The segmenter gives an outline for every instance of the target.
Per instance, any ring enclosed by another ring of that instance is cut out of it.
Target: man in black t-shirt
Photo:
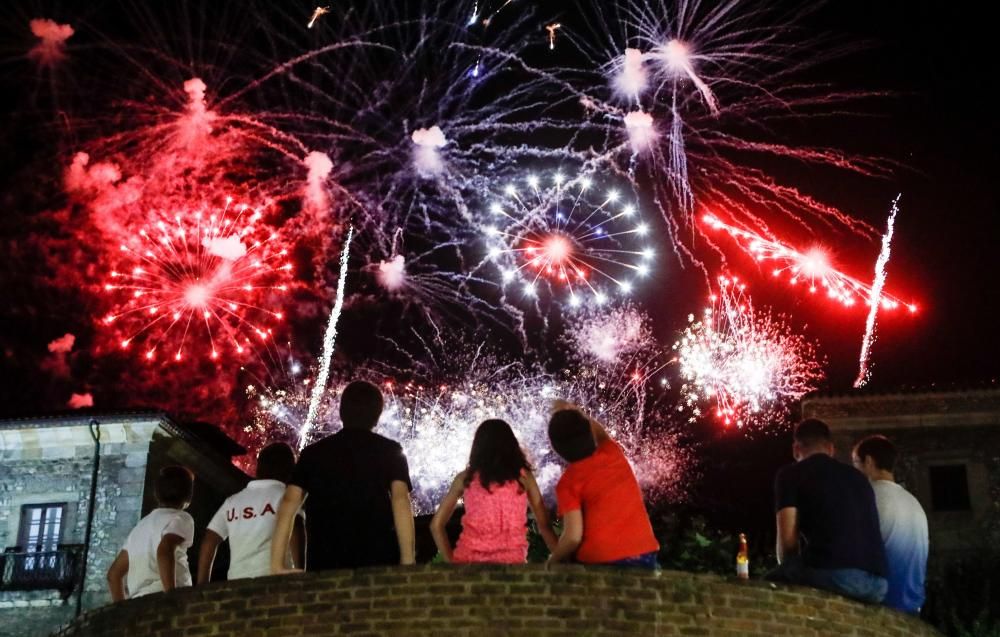
[[[406,458],[399,444],[373,432],[383,409],[383,400],[378,388],[368,382],[354,381],[346,387],[341,395],[340,410],[343,429],[335,434],[306,447],[302,452],[281,502],[271,552],[272,573],[284,572],[283,561],[293,518],[304,502],[306,515],[306,567],[309,571],[393,564],[413,564],[415,560],[414,525],[410,496],[411,486]]]
[[[775,505],[777,525],[777,555],[780,566],[767,577],[772,580],[821,588],[863,601],[879,603],[885,595],[887,588],[885,558],[874,494],[869,482],[861,472],[833,458],[833,446],[829,428],[819,420],[807,419],[797,425],[794,435],[793,454],[797,462],[780,470],[775,481]]]

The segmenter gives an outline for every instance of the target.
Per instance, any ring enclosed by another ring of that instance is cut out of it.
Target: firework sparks
[[[638,103],[639,97],[646,89],[648,85],[648,74],[643,65],[643,54],[639,49],[627,48],[622,56],[615,61],[615,69],[612,76],[612,83],[617,93],[623,97]]]
[[[892,163],[878,158],[851,155],[824,146],[799,146],[764,136],[777,121],[826,115],[864,93],[832,91],[802,79],[805,71],[834,50],[821,47],[821,40],[796,41],[796,22],[809,12],[780,13],[764,2],[705,3],[688,0],[636,0],[626,3],[590,3],[589,34],[569,39],[593,64],[596,74],[585,83],[568,80],[563,85],[584,108],[584,118],[573,133],[602,135],[609,140],[596,163],[645,186],[663,218],[677,257],[709,269],[695,243],[702,230],[695,214],[698,204],[721,204],[762,233],[769,223],[755,213],[763,207],[806,228],[817,222],[874,237],[872,227],[790,184],[778,182],[766,168],[773,158],[787,158],[817,167],[842,169],[861,176],[886,175]]]
[[[331,311],[324,337],[322,352],[317,379],[313,386],[308,411],[300,429],[298,437],[300,450],[305,446],[308,434],[312,428],[320,408],[329,378],[330,368],[337,335],[340,316],[343,308],[344,294],[351,241],[355,230],[352,225],[349,229],[341,251],[339,276],[338,278],[335,303]]]
[[[565,398],[590,409],[593,415],[601,420],[630,457],[643,486],[652,496],[678,499],[683,493],[692,461],[691,449],[681,443],[678,433],[664,426],[644,433],[636,429],[655,416],[642,412],[649,405],[618,397],[635,395],[632,378],[623,380],[629,387],[619,387],[615,375],[592,369],[582,374],[556,376],[518,364],[506,362],[476,349],[455,345],[449,349],[450,371],[437,370],[432,378],[404,380],[389,370],[354,370],[349,379],[365,378],[381,387],[386,402],[377,432],[401,443],[409,461],[415,511],[431,513],[456,474],[465,468],[476,427],[487,418],[501,418],[509,422],[530,459],[543,492],[550,495],[563,466],[548,444],[547,425],[553,399]],[[282,430],[291,439],[316,387],[306,380],[293,383],[289,388],[270,391],[256,386],[248,388],[248,395],[257,402],[253,426],[269,439],[282,438]],[[348,381],[347,374],[336,377],[318,407],[317,426],[310,437],[332,433],[340,429],[337,398]]]
[[[573,350],[581,355],[584,361],[604,366],[615,366],[630,360],[637,354],[645,355],[657,349],[655,339],[652,334],[650,319],[636,307],[630,303],[623,306],[588,309],[570,320],[566,332]]]
[[[658,67],[665,76],[665,82],[675,83],[678,77],[685,76],[691,81],[702,96],[710,112],[716,115],[719,113],[719,104],[712,90],[694,69],[694,64],[699,58],[691,49],[690,45],[678,39],[672,39],[665,44],[656,48],[652,54],[652,58],[658,63]]]
[[[690,409],[692,422],[701,414],[700,404],[710,403],[715,417],[727,426],[764,425],[766,420],[782,415],[788,401],[796,400],[815,388],[822,375],[821,367],[815,358],[815,348],[801,336],[793,333],[777,318],[754,309],[742,283],[735,279],[720,277],[718,294],[712,296],[713,307],[706,308],[700,320],[690,315],[690,324],[674,347],[683,381],[684,404],[679,408]]]
[[[561,23],[555,23],[544,26],[548,33],[549,49],[554,51],[555,45],[556,35],[556,31],[562,27]]]
[[[854,383],[854,388],[859,388],[868,382],[870,375],[870,358],[871,348],[874,343],[877,312],[882,304],[881,299],[886,277],[886,266],[890,257],[890,250],[894,229],[895,218],[899,210],[898,205],[901,194],[893,200],[887,223],[887,230],[882,240],[880,253],[875,265],[875,276],[868,300],[869,308],[859,361],[859,372]]]
[[[330,9],[329,6],[317,6],[314,10],[308,23],[307,28],[311,29],[315,24],[320,17],[324,15],[329,13]]]
[[[29,27],[33,35],[37,37],[39,41],[29,52],[29,57],[36,59],[41,66],[53,66],[64,58],[66,42],[74,33],[73,26],[66,24],[60,24],[50,19],[30,19]]]
[[[830,262],[830,257],[822,248],[814,247],[802,253],[779,242],[767,239],[759,235],[727,224],[712,215],[704,215],[703,220],[705,225],[712,229],[725,231],[735,240],[741,249],[760,263],[775,262],[770,274],[775,278],[786,278],[790,285],[805,285],[812,295],[822,290],[826,297],[847,307],[858,305],[859,299],[863,299],[865,304],[878,303],[883,310],[893,310],[903,306],[911,313],[917,312],[917,304],[904,302],[897,297],[882,293],[881,288],[876,294],[872,287],[837,270]],[[883,250],[887,249],[883,239]]]
[[[189,348],[216,360],[225,346],[240,354],[252,348],[254,342],[267,342],[272,336],[272,328],[267,324],[284,319],[283,311],[270,309],[272,297],[287,291],[292,269],[288,256],[277,235],[263,224],[261,212],[246,205],[232,206],[232,199],[228,199],[225,208],[219,212],[209,213],[198,211],[160,217],[158,221],[141,229],[119,247],[124,263],[110,273],[102,288],[118,303],[102,322],[117,331],[121,348],[128,349],[141,338],[145,360],[155,360],[160,349],[168,350],[173,361],[181,361]]]
[[[556,172],[544,186],[539,175],[530,175],[525,179],[526,190],[510,183],[504,190],[507,200],[491,204],[489,220],[484,229],[490,247],[489,257],[499,268],[505,285],[518,278],[521,282],[525,296],[534,297],[543,283],[552,289],[565,290],[568,304],[575,307],[589,297],[600,306],[613,294],[629,294],[636,282],[649,274],[654,251],[643,242],[649,231],[634,204],[622,201],[621,192],[613,189],[599,193],[590,177],[582,176],[567,180],[562,174]]]
[[[424,177],[433,177],[439,175],[443,171],[444,167],[439,150],[447,144],[447,140],[439,126],[435,126],[415,130],[411,136],[414,146],[414,164],[419,174]]]

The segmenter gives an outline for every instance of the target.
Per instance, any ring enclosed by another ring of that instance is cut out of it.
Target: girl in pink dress
[[[473,441],[468,468],[457,475],[429,525],[437,547],[446,561],[461,563],[524,563],[527,555],[527,507],[531,506],[541,535],[551,551],[558,541],[552,530],[539,488],[531,472],[529,464],[510,426],[502,420],[492,419],[482,423],[477,430]],[[445,528],[460,498],[464,499],[465,511],[462,521],[462,531],[453,551]]]

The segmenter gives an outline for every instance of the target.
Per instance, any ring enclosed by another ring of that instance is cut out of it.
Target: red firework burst
[[[216,361],[227,348],[239,355],[253,349],[255,343],[266,344],[272,337],[272,324],[285,318],[278,308],[281,295],[288,290],[293,269],[279,235],[262,222],[262,212],[245,204],[233,206],[230,197],[221,211],[189,211],[172,214],[152,213],[149,222],[119,246],[121,262],[110,272],[103,286],[115,307],[101,322],[113,330],[120,347],[126,350],[141,341],[144,358],[151,361],[163,350],[171,361],[181,361],[193,351]]]
[[[811,294],[821,291],[828,298],[846,307],[863,304],[870,305],[873,297],[871,285],[849,276],[838,270],[831,264],[829,255],[822,248],[812,247],[803,253],[786,245],[725,223],[709,213],[702,217],[703,224],[713,230],[720,230],[729,234],[743,251],[761,263],[768,261],[775,263],[770,274],[775,278],[786,278],[790,285],[805,284]],[[918,311],[917,305],[886,293],[877,294],[882,310],[893,310],[904,306],[911,314]]]

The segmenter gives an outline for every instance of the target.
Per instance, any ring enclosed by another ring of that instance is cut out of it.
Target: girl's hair
[[[489,489],[491,484],[502,484],[520,478],[522,470],[531,470],[530,465],[511,428],[505,421],[498,419],[491,419],[483,422],[476,431],[472,445],[464,486],[468,486],[477,474],[483,487]]]

